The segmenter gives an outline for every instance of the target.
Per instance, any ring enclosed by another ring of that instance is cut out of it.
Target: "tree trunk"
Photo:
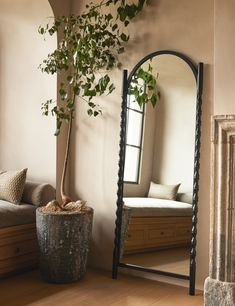
[[[72,201],[70,197],[68,197],[65,193],[65,180],[67,172],[69,155],[70,145],[71,141],[71,137],[73,118],[73,111],[70,112],[70,117],[68,130],[67,139],[66,149],[64,161],[62,176],[61,181],[61,192],[62,204],[62,208],[67,204]]]

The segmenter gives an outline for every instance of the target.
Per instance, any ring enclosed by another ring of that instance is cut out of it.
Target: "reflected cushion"
[[[16,171],[4,171],[0,172],[0,199],[3,200],[10,202],[14,204],[19,204],[21,200],[25,184],[27,169],[22,169],[24,170]]]
[[[171,200],[175,200],[180,184],[174,185],[169,185],[157,184],[153,182],[151,182],[148,195],[149,198],[154,198]]]
[[[151,198],[146,198],[136,197],[138,198],[130,197],[131,198],[124,197],[123,199],[124,203],[124,207],[130,209],[132,217],[179,217],[192,216],[192,205],[187,203],[179,202],[171,200]]]
[[[187,203],[192,204],[192,196],[193,196],[192,192],[188,192],[186,193],[178,193],[176,199],[177,201]]]

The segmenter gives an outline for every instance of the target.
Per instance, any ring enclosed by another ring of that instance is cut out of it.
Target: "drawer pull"
[[[20,248],[18,246],[16,249],[16,253],[20,253]]]
[[[162,235],[164,235],[164,232],[159,233]]]

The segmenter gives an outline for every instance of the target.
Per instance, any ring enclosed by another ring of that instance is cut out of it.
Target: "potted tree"
[[[54,200],[43,207],[37,209],[37,230],[40,252],[40,269],[43,278],[49,282],[62,283],[75,281],[81,278],[85,273],[91,233],[93,214],[92,208],[86,206],[84,201],[78,200],[74,202],[65,190],[65,180],[67,171],[73,121],[77,103],[85,103],[87,107],[87,115],[96,117],[102,114],[102,110],[94,101],[94,97],[112,93],[115,88],[110,79],[108,72],[119,63],[117,56],[125,51],[125,45],[128,41],[129,37],[125,30],[131,21],[147,4],[148,0],[139,0],[134,4],[124,0],[102,0],[95,3],[87,4],[84,12],[79,15],[56,17],[49,23],[39,29],[39,33],[43,35],[56,35],[59,31],[62,35],[57,47],[43,62],[40,66],[41,71],[50,74],[62,74],[65,81],[59,84],[60,104],[50,99],[41,105],[44,116],[53,115],[56,119],[56,127],[55,136],[59,136],[63,122],[68,124],[67,142],[60,188],[62,202]],[[101,76],[96,73],[106,70]],[[108,13],[104,12],[107,8]]]

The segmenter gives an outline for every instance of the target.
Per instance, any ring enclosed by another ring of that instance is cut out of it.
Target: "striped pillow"
[[[24,170],[16,171],[0,171],[0,199],[3,200],[10,202],[14,204],[19,204],[21,200],[24,188],[26,178],[27,170],[28,169],[22,169]]]

